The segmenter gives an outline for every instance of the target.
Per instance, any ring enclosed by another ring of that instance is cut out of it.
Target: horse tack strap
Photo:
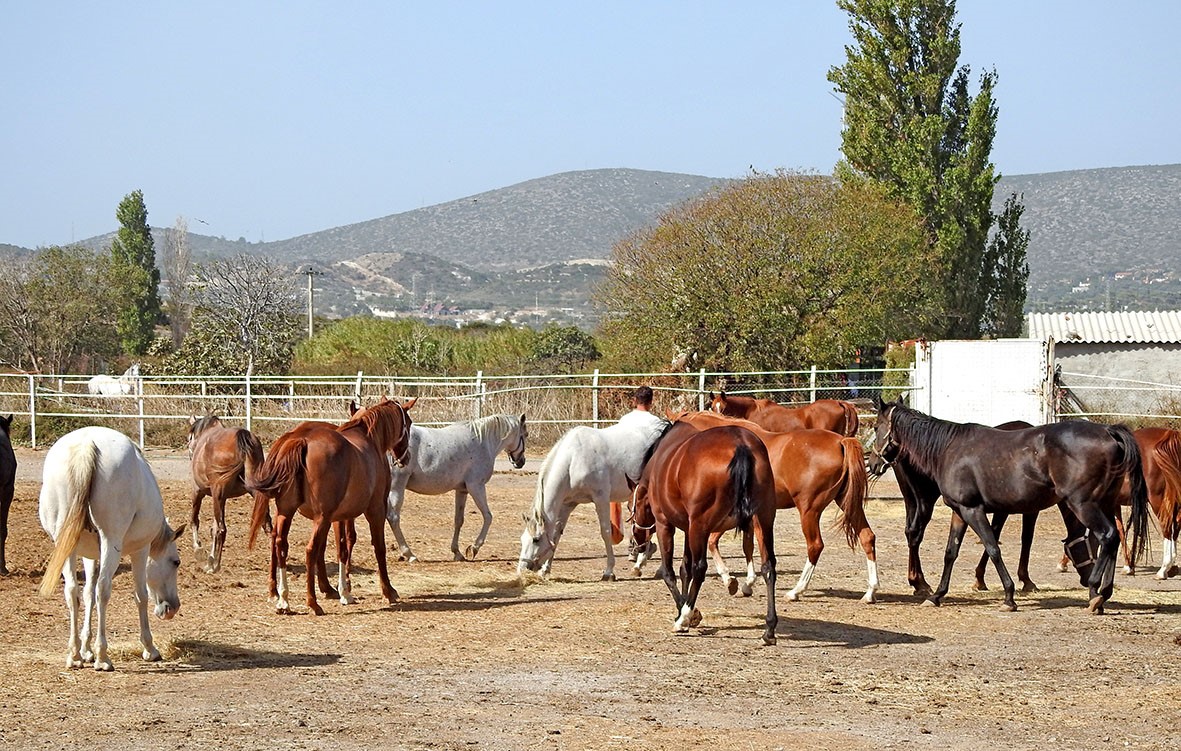
[[[1095,554],[1098,544],[1088,528],[1083,534],[1073,539],[1063,539],[1065,553],[1077,569],[1097,561]]]

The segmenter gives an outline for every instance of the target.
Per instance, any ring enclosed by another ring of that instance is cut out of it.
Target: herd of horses
[[[1037,588],[1028,577],[1028,554],[1037,513],[1057,504],[1069,533],[1064,549],[1089,591],[1088,610],[1100,614],[1111,594],[1123,530],[1122,505],[1131,506],[1123,558],[1129,572],[1145,550],[1149,512],[1154,512],[1165,541],[1160,579],[1172,575],[1181,513],[1181,432],[1072,421],[1034,427],[1019,423],[994,428],[939,420],[896,402],[880,403],[868,453],[858,439],[858,413],[850,403],[824,399],[799,408],[725,393],[711,394],[709,411],[669,414],[666,419],[638,411],[605,428],[574,427],[551,448],[540,468],[534,501],[525,515],[518,570],[548,573],[569,515],[578,504],[594,503],[607,558],[603,580],[614,579],[615,545],[621,541],[619,505],[628,505],[637,576],[655,544],[660,553],[660,571],[675,604],[674,630],[682,633],[702,623],[696,603],[712,556],[729,593],[750,595],[758,577],[767,585],[763,644],[775,644],[777,627],[774,523],[778,509],[797,508],[807,551],[801,577],[785,596],[796,601],[807,588],[823,551],[820,516],[834,502],[848,546],[860,545],[866,557],[867,587],[862,602],[873,603],[879,586],[874,534],[863,509],[870,477],[892,468],[905,502],[910,586],[935,606],[947,595],[953,564],[969,527],[985,546],[976,584],[982,589],[984,564],[990,560],[1002,581],[1005,609],[1015,609],[1015,586],[1001,558],[998,537],[1008,515],[1023,514],[1020,578],[1026,591]],[[351,411],[345,422],[305,421],[277,438],[266,454],[255,435],[210,416],[190,420],[189,448],[194,489],[189,523],[194,549],[203,550],[199,509],[211,497],[215,522],[203,565],[208,574],[219,571],[226,538],[225,501],[239,495],[253,495],[248,545],[265,530],[270,538],[269,593],[278,612],[290,612],[287,566],[290,530],[296,513],[311,519],[312,531],[305,552],[307,609],[320,616],[319,595],[353,603],[350,573],[358,517],[367,520],[383,598],[391,604],[399,597],[389,578],[384,526],[391,525],[402,560],[415,561],[400,527],[405,490],[434,495],[455,491],[455,512],[451,551],[456,560],[475,559],[492,521],[485,490],[497,455],[505,451],[516,468],[524,465],[527,435],[525,415],[497,415],[440,428],[413,425],[410,401],[386,399]],[[176,543],[186,527],[170,528],[157,483],[140,451],[124,434],[88,426],[62,437],[46,455],[39,510],[42,525],[56,543],[40,587],[48,595],[62,577],[71,626],[67,665],[113,670],[107,653],[106,614],[112,578],[123,556],[131,559],[144,659],[160,659],[152,643],[147,608],[168,619],[178,611]],[[953,511],[940,582],[932,591],[923,574],[917,552],[939,496]],[[4,543],[16,461],[7,436],[11,416],[0,420],[0,572],[4,571]],[[731,576],[718,549],[719,537],[727,530],[739,530],[748,570],[742,579]],[[469,494],[482,512],[483,524],[473,543],[461,552],[458,539]],[[337,587],[329,580],[325,558],[330,534],[339,559]],[[676,533],[683,534],[680,569],[673,568]],[[87,578],[84,588],[75,579],[79,557]]]

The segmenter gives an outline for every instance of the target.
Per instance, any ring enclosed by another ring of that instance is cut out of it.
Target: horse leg
[[[863,603],[871,604],[876,602],[876,592],[879,587],[879,580],[876,562],[876,535],[863,516],[856,529],[858,540],[866,557],[867,575],[867,590],[860,600]]]
[[[270,593],[275,599],[276,612],[284,614],[289,612],[287,566],[287,561],[289,550],[288,537],[293,518],[277,509],[273,525],[270,582]]]
[[[191,500],[190,524],[194,550],[200,550],[202,546],[200,538],[200,511],[203,499],[208,493],[198,487],[193,493]]]
[[[806,540],[807,558],[796,586],[787,592],[786,598],[790,601],[798,601],[801,595],[809,584],[824,546],[820,528],[820,512],[814,509],[806,510],[800,507],[800,522],[802,531]]]
[[[486,540],[493,518],[488,502],[485,485],[481,484],[471,484],[469,488],[469,492],[483,518],[482,526],[473,544],[466,549],[464,555],[467,560],[474,560]]]
[[[8,487],[0,491],[0,575],[8,575],[9,571],[6,564],[6,544],[8,536],[8,524],[11,504],[13,497],[13,487]]]
[[[317,601],[316,592],[317,566],[319,561],[324,558],[328,535],[332,529],[332,523],[326,518],[322,516],[314,520],[312,534],[305,549],[306,585],[307,595],[306,604],[313,614],[318,616],[323,615],[324,611]]]
[[[675,529],[672,525],[664,524],[656,524],[657,541],[662,560],[662,564],[659,571],[673,598],[678,620],[681,614],[682,594],[675,577],[671,563],[674,540]]]
[[[764,645],[769,646],[776,644],[776,633],[778,621],[775,597],[775,588],[777,579],[776,566],[776,558],[774,550],[774,514],[755,518],[755,531],[762,561],[761,573],[766,583],[767,593],[767,607],[763,640]]]
[[[1105,602],[1110,599],[1113,589],[1114,578],[1119,542],[1119,537],[1114,520],[1095,503],[1071,503],[1071,509],[1082,524],[1095,536],[1098,543],[1098,554],[1088,582],[1090,598],[1087,609],[1094,614],[1102,614]]]
[[[936,606],[940,605],[942,599],[948,591],[950,586],[951,569],[958,554],[967,526],[962,517],[957,513],[953,513],[950,526],[948,539],[945,553],[943,570],[937,590],[931,594],[925,603]]]
[[[456,488],[454,502],[453,535],[451,546],[454,561],[465,561],[466,559],[460,551],[458,542],[461,528],[462,528],[467,499],[467,491]]]
[[[107,616],[113,578],[117,570],[122,552],[100,533],[99,544],[99,559],[97,569],[97,581],[94,587],[95,616],[97,624],[95,632],[94,668],[99,671],[110,672],[114,669],[109,657],[109,649],[107,633]]]
[[[701,623],[701,613],[694,607],[708,567],[706,553],[708,533],[694,525],[691,520],[685,536],[684,558],[682,564],[682,575],[687,581],[678,617],[674,624],[674,629],[678,632],[685,632]]]
[[[1135,575],[1135,569],[1132,563],[1132,558],[1127,544],[1126,533],[1124,522],[1122,515],[1122,510],[1117,510],[1113,519],[1119,538],[1122,555],[1125,562],[1123,569],[1123,574],[1131,576]]]
[[[982,505],[968,506],[958,504],[954,507],[963,518],[963,522],[970,526],[983,543],[986,553],[993,563],[1001,580],[1005,595],[1001,609],[1009,611],[1016,611],[1015,592],[1015,585],[1005,566],[1001,557],[999,544],[985,513]],[[944,574],[949,574],[950,568]]]
[[[342,605],[354,604],[357,600],[352,596],[351,579],[351,560],[356,538],[355,524],[350,520],[341,520],[333,524],[338,554],[338,583],[337,594]],[[327,567],[324,562],[325,556],[321,556],[321,565]]]
[[[95,606],[95,591],[99,574],[99,563],[98,559],[83,558],[82,563],[85,577],[82,589],[82,618],[80,636],[81,657],[83,662],[93,664],[95,660],[93,648],[93,629],[95,625],[94,616],[96,611]]]
[[[77,561],[75,555],[70,555],[67,559],[62,571],[64,586],[64,597],[67,608],[69,627],[68,651],[66,661],[66,668],[80,668],[84,665],[79,629],[79,614],[81,595],[80,588],[76,578],[76,571]]]
[[[753,594],[753,586],[754,582],[757,577],[753,562],[754,541],[752,533],[743,533],[743,552],[747,565],[747,575],[745,580],[739,582],[739,591],[743,597],[751,597]]]
[[[151,632],[148,611],[148,594],[146,584],[146,571],[148,563],[148,550],[141,548],[131,555],[131,562],[134,584],[134,597],[138,611],[140,631],[140,640],[143,648],[142,656],[145,661],[155,662],[161,660],[160,652],[155,648]]]
[[[982,552],[974,573],[975,580],[972,587],[975,591],[988,591],[984,578],[987,564],[989,559],[987,552]],[[1008,517],[1008,513],[997,512],[993,514],[991,525],[994,535],[999,543],[1000,537]]]
[[[399,551],[399,560],[404,560],[412,563],[418,560],[411,550],[406,541],[400,524],[402,509],[405,498],[405,478],[400,478],[396,472],[388,498],[386,510],[386,519],[393,532]]]
[[[738,580],[732,577],[724,560],[718,548],[718,542],[722,536],[722,532],[715,532],[710,534],[707,545],[708,550],[714,562],[716,571],[722,582],[726,587],[730,595],[735,595],[738,590]]]
[[[1029,560],[1039,512],[1030,512],[1022,514],[1022,535],[1018,571],[1018,578],[1022,583],[1022,593],[1038,592],[1039,588],[1032,580],[1029,574]]]
[[[1164,580],[1168,578],[1172,575],[1175,569],[1174,562],[1176,558],[1176,537],[1165,536],[1162,542],[1162,561],[1161,566],[1155,576],[1158,580]]]
[[[384,538],[385,528],[383,523],[382,508],[381,504],[374,504],[366,511],[365,516],[370,528],[371,540],[374,547],[374,551],[382,594],[388,604],[394,604],[400,597],[392,584],[389,577],[385,540]],[[356,539],[354,523],[353,541]]]
[[[600,581],[616,581],[614,570],[615,561],[614,538],[611,527],[610,508],[610,499],[604,496],[594,498],[594,504],[599,523],[600,531],[604,543],[607,561],[605,569]]]
[[[215,528],[211,551],[205,567],[206,572],[212,574],[216,573],[220,570],[222,553],[227,535],[227,526],[225,520],[225,509],[227,501],[224,488],[219,488],[212,494]]]
[[[935,498],[925,498],[897,474],[900,488],[903,492],[906,517],[905,533],[909,550],[908,569],[908,581],[916,595],[924,596],[932,594],[932,590],[925,577],[921,564],[919,550],[934,509]]]

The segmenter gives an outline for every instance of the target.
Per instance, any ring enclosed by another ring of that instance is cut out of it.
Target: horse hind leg
[[[984,579],[987,565],[989,559],[987,552],[982,552],[974,573],[975,580],[972,587],[976,591],[989,591]],[[1002,532],[1009,514],[1002,512],[995,512],[991,522],[991,527],[995,536],[999,543]]]
[[[200,538],[200,512],[203,498],[208,494],[204,491],[198,488],[192,495],[191,502],[190,525],[194,550],[200,550],[202,546]]]
[[[481,485],[472,485],[469,490],[470,494],[482,516],[482,526],[473,543],[465,549],[464,556],[466,560],[474,561],[486,540],[493,518],[488,502],[485,486]]]
[[[334,524],[338,555],[338,587],[337,591],[341,605],[355,604],[356,600],[352,593],[351,580],[351,560],[356,538],[355,524],[351,521],[339,521]],[[325,560],[322,555],[321,560]]]
[[[224,489],[220,489],[212,494],[214,517],[214,533],[210,552],[204,569],[206,573],[213,574],[217,573],[221,567],[221,560],[227,535],[227,526],[225,520],[225,508],[227,500]]]
[[[696,609],[695,604],[708,567],[706,555],[708,534],[699,530],[695,530],[691,521],[690,529],[686,534],[685,554],[682,565],[683,579],[687,579],[687,585],[681,604],[678,617],[674,624],[674,629],[678,632],[684,632],[701,624],[702,616],[700,611]]]

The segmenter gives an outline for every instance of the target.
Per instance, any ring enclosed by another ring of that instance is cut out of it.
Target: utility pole
[[[312,338],[314,331],[313,304],[313,277],[322,275],[324,272],[315,271],[310,264],[307,269],[301,272],[307,276],[307,305],[308,327],[308,339]]]

